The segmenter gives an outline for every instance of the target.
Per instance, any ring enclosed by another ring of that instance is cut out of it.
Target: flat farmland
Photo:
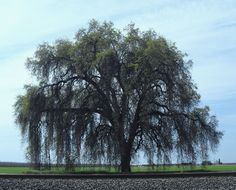
[[[236,171],[236,164],[231,164],[233,165],[217,165],[199,166],[201,165],[193,166],[184,166],[180,165],[180,166],[175,165],[169,166],[132,166],[132,170],[131,168],[132,173],[164,173],[176,173],[181,172],[179,173],[188,172],[221,172]],[[102,166],[85,166],[77,167],[72,171],[67,171],[62,167],[52,167],[51,169],[47,169],[35,170],[29,167],[23,166],[16,166],[18,167],[12,166],[0,166],[0,173],[3,174],[14,174],[39,173],[44,174],[51,173],[55,174],[72,173],[104,173],[118,173],[118,169],[114,167]]]

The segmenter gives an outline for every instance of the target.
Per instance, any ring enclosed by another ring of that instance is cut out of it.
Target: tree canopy
[[[27,153],[29,159],[32,163],[37,164],[54,162],[66,164],[66,168],[71,168],[75,164],[80,163],[81,159],[97,163],[120,164],[122,172],[130,171],[130,161],[140,152],[144,152],[149,162],[169,162],[173,153],[177,155],[179,159],[194,161],[199,157],[206,157],[209,150],[215,150],[223,133],[217,130],[218,123],[215,116],[210,115],[208,107],[199,108],[200,96],[197,92],[197,88],[191,77],[190,69],[193,63],[186,60],[186,56],[176,46],[152,30],[142,31],[131,24],[122,31],[113,27],[113,23],[107,22],[102,23],[92,20],[87,28],[80,29],[73,40],[57,40],[54,44],[45,43],[40,45],[32,58],[28,58],[26,63],[27,67],[38,80],[38,85],[25,85],[25,94],[18,96],[15,105],[16,123],[19,124],[22,136],[28,144]]]

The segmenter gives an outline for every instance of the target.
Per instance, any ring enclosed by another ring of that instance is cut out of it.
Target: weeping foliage
[[[106,23],[101,24],[94,20],[89,23],[88,28],[79,30],[74,41],[60,40],[51,45],[46,43],[40,45],[33,57],[27,60],[26,66],[38,80],[38,85],[25,87],[25,94],[18,97],[15,106],[16,121],[19,125],[23,137],[28,144],[28,156],[31,162],[37,165],[48,164],[53,161],[65,165],[69,169],[83,160],[99,163],[121,164],[121,171],[130,171],[130,160],[140,151],[144,151],[151,164],[156,158],[158,162],[170,162],[172,152],[176,152],[179,158],[194,161],[200,156],[204,158],[210,150],[215,150],[223,133],[216,130],[217,122],[216,117],[209,115],[209,107],[198,108],[200,97],[196,90],[197,89],[191,78],[190,71],[192,61],[185,61],[185,55],[179,51],[175,45],[152,31],[142,32],[131,23],[123,32],[114,28],[112,23]]]

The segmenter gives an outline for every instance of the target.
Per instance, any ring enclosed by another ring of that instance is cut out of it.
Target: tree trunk
[[[121,166],[120,164],[121,172],[123,173],[127,173],[131,172],[130,161],[131,163],[131,149],[126,146],[124,148],[123,146],[121,157]]]

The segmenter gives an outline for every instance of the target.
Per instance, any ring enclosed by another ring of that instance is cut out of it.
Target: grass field
[[[175,166],[168,166],[162,167],[164,166],[154,167],[134,167],[132,171],[137,172],[198,172],[202,171],[200,172],[221,171],[236,171],[236,165],[217,165],[199,166],[201,165],[195,166],[179,166],[173,165]]]
[[[211,165],[207,166],[164,166],[166,167],[161,166],[157,167],[157,166],[152,167],[150,166],[133,166],[132,169],[131,169],[133,173],[144,172],[163,172],[167,173],[176,172],[207,172],[232,171],[236,171],[236,165]],[[60,174],[67,173],[64,168],[61,167],[57,168],[53,168],[50,170],[34,170],[28,167],[7,167],[4,166],[0,167],[0,173],[13,174],[36,173],[40,173],[44,174],[51,173]],[[119,170],[113,167],[107,168],[109,167],[77,167],[73,173],[117,173]]]

